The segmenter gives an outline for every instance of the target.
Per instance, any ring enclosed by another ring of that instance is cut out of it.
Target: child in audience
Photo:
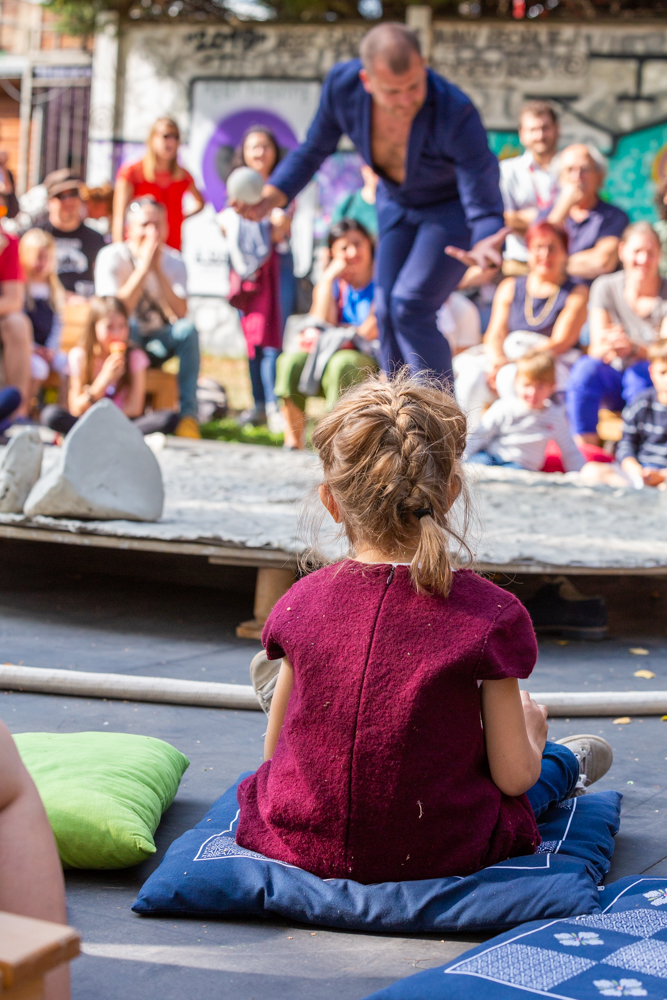
[[[66,355],[60,348],[62,325],[61,315],[65,300],[65,291],[57,275],[56,248],[53,235],[40,229],[34,228],[27,231],[22,237],[19,244],[19,258],[25,274],[26,286],[25,311],[32,323],[34,346],[31,362],[32,396],[38,391],[40,385],[48,378],[52,370],[62,377],[67,363]]]
[[[476,464],[505,466],[539,472],[544,467],[547,443],[551,440],[555,441],[561,452],[565,472],[581,470],[586,462],[572,439],[564,406],[558,404],[551,399],[555,389],[556,373],[554,358],[546,352],[532,352],[519,359],[514,385],[516,396],[499,399],[486,411],[476,429],[470,434],[463,459]]]
[[[156,411],[144,415],[146,388],[146,370],[149,366],[149,360],[143,350],[129,343],[129,328],[127,310],[119,299],[112,297],[91,299],[88,322],[80,343],[69,352],[68,361],[70,381],[68,400],[69,409],[54,405],[44,407],[40,422],[63,434],[67,434],[79,418],[99,400],[109,398],[146,434],[158,431],[172,432],[178,422],[178,415],[168,410]]]
[[[512,856],[534,853],[540,841],[534,816],[598,779],[611,764],[611,749],[598,736],[576,737],[547,745],[546,709],[519,690],[518,680],[531,674],[538,651],[529,615],[514,596],[468,570],[453,567],[450,542],[459,539],[450,510],[456,499],[466,512],[461,462],[467,423],[453,397],[435,386],[400,375],[387,383],[375,376],[347,392],[312,435],[324,467],[319,499],[350,541],[351,557],[301,578],[275,606],[263,631],[268,659],[282,658],[268,721],[264,765],[239,785],[240,820],[236,839],[239,845],[327,878],[348,878],[364,883],[466,875]]]
[[[623,410],[623,435],[616,452],[616,458],[625,474],[638,485],[657,486],[664,489],[667,476],[667,339],[662,339],[647,347],[647,354],[650,362],[649,373],[653,386],[639,395],[634,402]]]

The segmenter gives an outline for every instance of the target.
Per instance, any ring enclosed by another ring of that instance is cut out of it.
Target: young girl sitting
[[[160,431],[166,433],[173,431],[178,422],[178,414],[166,409],[144,414],[146,389],[146,370],[150,363],[143,350],[128,343],[129,329],[127,312],[123,302],[113,297],[91,299],[89,318],[79,346],[72,348],[68,356],[70,382],[68,399],[69,411],[58,405],[49,405],[41,412],[41,423],[65,435],[83,414],[102,398],[110,398],[137,426],[143,434]]]
[[[466,421],[452,396],[403,376],[385,384],[374,378],[347,392],[312,436],[324,466],[320,500],[347,536],[354,556],[301,578],[273,608],[262,637],[269,659],[282,659],[269,718],[263,765],[239,786],[238,844],[325,878],[349,878],[362,883],[464,876],[513,856],[532,854],[540,843],[535,818],[551,805],[578,793],[605,773],[612,760],[611,747],[598,736],[581,736],[547,744],[546,710],[517,685],[534,667],[537,649],[530,618],[517,598],[467,569],[454,569],[449,552],[450,540],[458,538],[449,516],[451,507],[464,490],[460,460],[465,444]]]
[[[25,311],[32,323],[34,347],[31,362],[31,374],[33,382],[31,395],[35,395],[42,383],[48,378],[51,371],[56,371],[62,378],[67,364],[66,354],[60,349],[62,325],[61,314],[64,304],[65,292],[56,272],[56,251],[54,237],[42,230],[33,227],[24,234],[19,243],[19,258],[25,275],[26,287]]]

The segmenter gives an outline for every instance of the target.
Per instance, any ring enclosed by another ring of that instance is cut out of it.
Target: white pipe
[[[180,679],[40,668],[4,664],[0,666],[0,689],[101,698],[120,699],[207,707],[240,709],[262,711],[251,686]]]
[[[532,696],[538,703],[547,705],[549,717],[585,716],[589,717],[608,716],[624,716],[629,715],[642,716],[667,715],[667,691],[625,691],[603,692],[531,692]]]

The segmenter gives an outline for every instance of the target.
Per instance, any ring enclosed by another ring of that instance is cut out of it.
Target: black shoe
[[[536,632],[554,632],[579,638],[590,639],[601,639],[606,636],[608,629],[608,618],[605,600],[601,597],[588,597],[579,593],[569,580],[561,576],[553,582],[542,586],[533,597],[523,602],[531,617]]]

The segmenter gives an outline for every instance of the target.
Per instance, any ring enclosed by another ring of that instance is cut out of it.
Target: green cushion
[[[118,869],[138,864],[156,851],[153,836],[163,813],[173,801],[182,776],[189,765],[188,759],[170,744],[156,738],[120,733],[83,732],[74,734],[29,733],[14,736],[20,754],[39,791],[51,824],[64,867],[91,869]]]

